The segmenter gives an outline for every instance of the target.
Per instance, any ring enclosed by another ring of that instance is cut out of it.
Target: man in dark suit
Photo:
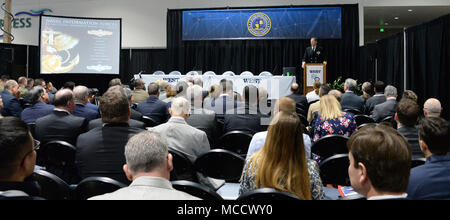
[[[102,127],[104,123],[102,122],[102,118],[97,118],[99,119],[96,119],[89,121],[88,130],[91,130],[98,127]],[[145,129],[145,123],[141,121],[134,120],[130,118],[129,125],[131,127],[139,128],[141,129]]]
[[[141,121],[143,116],[140,112],[135,110],[136,109],[130,108],[131,112],[131,114],[130,118],[134,120]],[[128,88],[124,88],[124,91],[126,95],[128,100],[129,100],[130,106],[134,103],[132,103],[133,92]],[[132,126],[131,124],[130,122],[130,126]]]
[[[123,183],[128,184],[129,181],[124,173],[122,168],[125,163],[124,150],[126,144],[130,137],[143,131],[142,129],[129,126],[130,114],[130,105],[122,87],[120,86],[114,86],[109,88],[100,101],[100,109],[104,125],[101,127],[97,127],[79,136],[77,141],[76,164],[80,177],[85,178],[93,176],[100,176],[109,177]]]
[[[9,116],[20,117],[23,110],[19,101],[20,95],[19,87],[18,83],[14,80],[9,80],[5,83],[3,92],[1,94],[3,103],[3,107],[0,112],[1,112],[1,115],[5,116]]]
[[[311,42],[311,46],[306,48],[304,55],[303,54],[302,67],[304,70],[306,63],[322,63],[327,61],[325,60],[327,60],[325,55],[324,50],[322,47],[317,45],[317,38],[313,37],[310,41]]]
[[[89,121],[99,118],[100,116],[98,112],[87,107],[86,106],[89,96],[89,90],[87,87],[80,85],[81,86],[76,86],[73,90],[76,106],[73,115],[80,117],[86,118]]]
[[[344,85],[344,90],[345,92],[342,97],[341,104],[342,110],[351,109],[357,110],[361,112],[362,114],[364,111],[364,99],[358,96],[354,93],[354,89],[355,90],[357,85],[356,81],[350,78],[347,78]]]
[[[389,116],[393,116],[395,115],[397,102],[396,100],[397,96],[397,89],[393,86],[389,85],[385,88],[385,92],[386,102],[376,105],[371,116],[376,122],[379,122]]]
[[[385,85],[384,82],[380,81],[377,81],[374,85],[374,89],[375,95],[368,99],[365,104],[365,114],[370,115],[373,113],[373,110],[375,106],[382,103],[386,101],[386,98],[384,94]]]
[[[148,87],[148,90],[149,98],[144,102],[139,103],[137,107],[137,111],[138,111],[144,116],[145,116],[149,117],[155,121],[159,124],[165,123],[170,117],[170,116],[167,103],[163,102],[164,101],[159,100],[159,85],[155,83],[150,83]]]
[[[54,106],[48,104],[49,100],[48,94],[43,87],[39,86],[35,86],[34,88],[29,91],[30,96],[30,100],[33,105],[31,107],[24,109],[21,115],[21,118],[25,123],[30,124],[28,123],[33,123],[39,118],[43,117],[52,113],[54,108]]]
[[[220,127],[222,127],[224,123],[224,119],[226,114],[234,114],[235,112],[229,110],[232,110],[243,105],[243,103],[239,102],[234,99],[233,85],[232,81],[223,79],[220,83],[219,90],[220,92],[221,90],[221,95],[210,103],[208,103],[205,107],[205,108],[213,111],[216,113],[216,117]]]
[[[419,107],[417,103],[409,99],[402,99],[396,106],[395,120],[397,123],[397,130],[404,136],[405,136],[412,149],[412,155],[417,156],[424,157],[423,153],[420,148],[419,143],[418,129],[416,127],[419,115]]]
[[[87,131],[87,127],[88,123],[87,119],[71,115],[75,108],[74,96],[72,91],[68,89],[64,89],[58,91],[55,95],[54,103],[55,107],[52,113],[36,120],[36,133],[37,139],[44,143],[57,140],[61,141],[65,141],[73,145],[75,145],[78,136],[83,133]]]
[[[309,107],[307,99],[303,94],[302,96],[301,91],[302,93],[300,86],[296,83],[292,83],[290,91],[291,89],[292,94],[286,97],[293,99],[296,104],[296,108],[298,109],[299,108],[303,110],[303,114],[306,118],[307,114],[306,116]],[[299,112],[297,111],[297,113],[301,113]]]

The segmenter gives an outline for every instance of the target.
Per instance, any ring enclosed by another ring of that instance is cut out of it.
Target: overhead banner
[[[276,8],[254,9],[238,9],[216,10],[191,10],[183,11],[182,20],[182,40],[190,41],[195,40],[237,40],[260,39],[308,39],[312,37],[316,37],[322,39],[338,39],[342,37],[341,28],[341,7],[306,7],[304,8]]]

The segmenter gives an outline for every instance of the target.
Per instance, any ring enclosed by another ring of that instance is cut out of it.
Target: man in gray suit
[[[345,82],[344,87],[345,93],[343,94],[341,102],[342,110],[351,109],[360,111],[362,114],[364,111],[364,99],[358,96],[354,93],[355,88],[356,90],[357,82],[351,78],[347,78]]]
[[[389,116],[394,116],[394,115],[396,111],[397,100],[396,102],[397,94],[397,90],[394,86],[390,85],[388,85],[385,89],[386,102],[376,105],[371,116],[376,122],[379,122],[385,118]]]
[[[200,199],[183,192],[175,190],[170,182],[170,173],[173,168],[172,156],[168,151],[168,145],[158,134],[148,131],[144,131],[132,137],[125,146],[125,152],[126,164],[122,167],[128,179],[132,182],[130,186],[118,190],[114,192],[90,198],[90,200],[198,200]]]
[[[372,114],[375,106],[382,103],[386,101],[386,98],[384,94],[385,85],[384,82],[380,81],[377,81],[374,86],[374,89],[375,95],[367,100],[365,104],[365,113],[368,115]]]

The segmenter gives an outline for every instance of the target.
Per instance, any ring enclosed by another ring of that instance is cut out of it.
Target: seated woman
[[[348,137],[357,130],[357,125],[355,120],[352,114],[348,113],[342,112],[340,103],[337,100],[333,95],[326,95],[321,97],[320,104],[319,114],[316,120],[314,127],[313,142],[314,142],[327,135],[335,134],[344,135]]]
[[[306,159],[303,139],[302,134],[301,121],[295,113],[279,112],[274,118],[268,130],[267,138],[264,145],[259,151],[254,153],[246,162],[241,179],[239,193],[242,194],[260,188],[272,188],[294,194],[304,200],[321,200],[325,198],[322,184],[317,163],[310,159]]]

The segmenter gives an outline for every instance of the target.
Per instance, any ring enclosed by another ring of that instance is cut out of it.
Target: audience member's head
[[[73,90],[75,103],[80,104],[86,105],[89,97],[89,90],[86,86],[78,85],[80,86],[76,86]]]
[[[211,99],[215,99],[215,98],[219,97],[220,93],[219,86],[217,85],[211,85],[211,86],[208,92]]]
[[[427,100],[426,101],[424,104],[424,109],[423,107],[424,115],[427,117],[440,117],[442,110],[441,104],[439,100],[434,98],[431,98]]]
[[[342,97],[342,93],[338,90],[332,90],[327,94],[332,95],[338,100],[339,103],[341,101]]]
[[[391,85],[387,85],[389,86],[386,86],[384,90],[384,95],[385,93],[386,98],[396,98],[397,96],[397,88]]]
[[[233,91],[233,82],[229,80],[221,80],[220,82],[221,94],[227,94],[231,95]]]
[[[433,155],[445,155],[450,152],[450,129],[449,125],[447,121],[439,117],[425,117],[420,121],[419,126],[419,143],[422,151],[427,158]]]
[[[350,78],[346,79],[346,80],[344,84],[344,91],[355,91],[356,87],[357,87],[357,83],[356,80],[352,79],[353,78]]]
[[[71,81],[67,81],[69,82],[65,82],[63,86],[63,89],[69,89],[73,91],[74,87],[75,87],[75,83]]]
[[[319,90],[321,86],[321,82],[319,81],[315,81],[313,84],[313,88],[316,94],[319,95]]]
[[[71,113],[73,112],[75,108],[74,95],[71,89],[63,89],[56,92],[53,102],[53,105],[57,108],[65,110]]]
[[[187,92],[187,88],[189,87],[188,83],[184,81],[179,81],[176,85],[177,96],[179,97],[182,96],[180,97],[185,97]]]
[[[187,97],[191,104],[192,105],[196,105],[196,107],[200,107],[201,109],[201,105],[203,100],[203,90],[201,86],[197,85],[193,85],[187,89]]]
[[[412,154],[408,143],[404,136],[391,127],[381,125],[377,126],[373,126],[369,125],[362,128],[351,136],[347,144],[349,151],[349,156],[350,164],[348,170],[351,183],[355,191],[363,195],[367,198],[384,195],[402,195],[406,190],[408,185],[410,172],[410,164]]]
[[[132,98],[133,94],[130,88],[123,88],[124,90],[125,96],[126,94],[127,100],[128,100],[130,105],[132,104]]]
[[[143,176],[148,176],[164,178],[170,181],[170,173],[173,169],[172,156],[168,151],[168,145],[164,139],[159,134],[149,131],[145,131],[131,137],[125,147],[125,154],[126,164],[122,167],[128,179],[131,181]]]
[[[267,89],[261,86],[261,87],[258,88],[258,96],[259,100],[263,101],[268,99],[269,95]]]
[[[159,85],[155,83],[151,83],[148,85],[148,89],[147,89],[149,96],[156,96],[158,97],[160,93],[159,86]]]
[[[249,105],[257,105],[259,100],[259,94],[258,90],[259,90],[256,86],[252,85],[248,85],[244,87],[243,92],[243,98],[245,103]]]
[[[20,87],[26,87],[27,85],[27,78],[25,77],[19,77],[18,79],[18,83]]]
[[[176,87],[171,85],[168,85],[167,89],[166,87],[166,96],[167,98],[174,97],[177,95]]]
[[[290,98],[286,97],[283,97],[279,99],[275,102],[274,113],[275,116],[279,112],[296,113],[296,104],[294,100]]]
[[[7,81],[10,79],[9,75],[2,75],[0,78],[0,84],[4,85],[6,82]]]
[[[193,85],[197,85],[203,88],[203,82],[201,78],[195,78],[193,81]]]
[[[20,92],[18,83],[14,80],[9,80],[5,83],[4,88],[4,90],[6,90],[14,96],[18,98],[20,97]]]
[[[405,90],[402,95],[402,99],[408,99],[412,100],[417,103],[418,98],[416,94],[417,93],[415,93],[411,90]]]
[[[131,113],[129,101],[122,86],[118,85],[109,88],[103,95],[100,100],[100,111],[103,124],[104,123],[129,123],[130,115]]]
[[[328,120],[335,119],[343,115],[343,114],[340,103],[339,102],[333,95],[327,94],[329,95],[322,96],[320,100],[320,104],[319,113],[324,119],[324,120]]]
[[[49,81],[49,83],[48,81],[46,87],[47,91],[51,93],[52,92],[54,88],[52,82]]]
[[[111,80],[108,85],[109,85],[109,87],[115,86],[120,85],[118,86],[122,86],[122,83],[120,79],[119,78],[115,78]]]
[[[373,94],[373,88],[371,83],[369,82],[364,82],[362,85],[361,90],[362,88],[363,93],[368,94],[366,95],[372,96]]]
[[[49,98],[48,94],[45,89],[41,86],[36,86],[32,88],[29,93],[30,95],[30,103],[35,104],[39,102],[43,102],[48,104],[49,102]]]
[[[172,117],[183,117],[186,121],[189,116],[190,110],[190,104],[188,100],[183,97],[178,97],[172,100],[171,108],[169,108],[169,112]]]
[[[292,83],[290,90],[293,94],[300,94],[302,92],[300,88],[299,84],[295,83]]]
[[[36,161],[35,143],[27,126],[21,119],[14,117],[6,117],[0,120],[0,182],[23,182],[25,178],[33,173]]]
[[[319,96],[321,97],[328,94],[330,92],[331,88],[329,85],[330,84],[325,84],[327,83],[323,84],[320,87],[319,92]]]
[[[374,88],[374,92],[376,93],[380,93],[384,94],[384,90],[386,86],[384,82],[382,81],[377,81],[376,83],[375,81]]]
[[[158,85],[159,85],[160,89],[160,91],[166,91],[167,89],[168,84],[169,86],[168,81],[164,80],[161,80]]]
[[[135,89],[140,89],[145,90],[145,81],[142,79],[138,79],[136,80],[135,81]]]
[[[27,85],[30,89],[31,88],[34,86],[34,79],[32,78],[28,78],[27,81]]]
[[[419,107],[417,103],[410,99],[403,99],[397,104],[396,108],[395,119],[396,120],[399,127],[402,126],[414,127],[417,123],[417,122],[419,115]]]

